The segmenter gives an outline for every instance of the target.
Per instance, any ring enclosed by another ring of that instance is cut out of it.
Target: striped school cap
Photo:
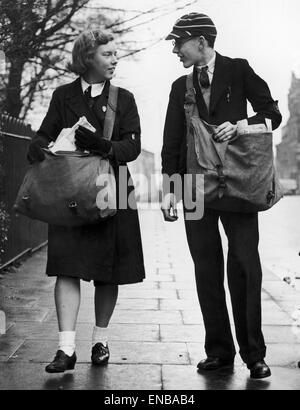
[[[166,40],[175,40],[181,38],[191,37],[203,35],[207,35],[216,38],[217,34],[216,28],[212,20],[207,15],[199,13],[193,13],[187,14],[183,16],[176,21],[170,34],[166,38]]]

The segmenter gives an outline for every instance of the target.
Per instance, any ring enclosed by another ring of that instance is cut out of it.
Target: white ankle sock
[[[92,338],[92,344],[93,346],[98,343],[101,343],[106,346],[108,342],[108,327],[104,328],[105,327],[100,327],[94,326]]]
[[[69,356],[72,356],[75,351],[75,340],[76,332],[74,331],[62,331],[64,332],[59,332],[59,350],[61,350],[66,354]]]

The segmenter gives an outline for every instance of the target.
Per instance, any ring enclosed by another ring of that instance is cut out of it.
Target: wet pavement
[[[82,300],[77,329],[77,350],[78,361],[75,371],[59,375],[50,375],[44,372],[45,365],[52,359],[57,348],[57,327],[53,296],[54,279],[45,277],[46,249],[41,250],[28,259],[14,272],[5,274],[0,280],[1,307],[7,314],[7,333],[0,337],[0,389],[70,389],[173,390],[182,389],[195,390],[238,389],[276,390],[281,389],[300,390],[300,370],[297,366],[300,356],[300,338],[297,334],[296,312],[300,302],[299,280],[295,280],[296,287],[289,285],[282,280],[287,276],[300,276],[300,211],[300,197],[288,197],[267,213],[260,214],[261,236],[260,249],[264,272],[262,299],[263,303],[263,328],[268,349],[267,361],[272,371],[272,378],[257,381],[249,379],[249,372],[238,356],[233,370],[224,370],[207,374],[197,374],[196,367],[198,361],[205,357],[203,345],[204,339],[203,321],[197,300],[192,264],[187,245],[182,218],[175,224],[164,224],[159,210],[141,210],[140,214],[147,278],[145,283],[121,287],[118,304],[111,322],[110,343],[111,357],[109,365],[101,368],[92,367],[90,362],[91,336],[94,322],[93,307],[93,284],[82,283]]]

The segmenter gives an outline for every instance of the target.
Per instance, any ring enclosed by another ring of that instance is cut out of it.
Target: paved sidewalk
[[[300,339],[293,332],[293,320],[291,316],[300,301],[300,294],[268,269],[264,267],[263,302],[263,322],[268,351],[267,360],[272,368],[273,377],[259,381],[250,380],[248,371],[237,354],[236,366],[232,374],[225,371],[214,372],[206,376],[196,373],[196,363],[205,356],[203,347],[204,337],[203,321],[198,305],[193,274],[193,267],[187,246],[182,217],[178,223],[164,224],[159,210],[141,210],[140,214],[147,275],[147,280],[142,284],[121,287],[119,301],[112,320],[110,348],[111,352],[110,364],[102,368],[91,367],[90,360],[91,336],[93,324],[93,284],[82,283],[82,300],[77,329],[77,345],[78,363],[75,371],[61,375],[49,375],[44,372],[45,364],[51,360],[57,348],[57,328],[53,297],[54,280],[45,277],[46,248],[25,261],[16,272],[7,274],[0,281],[0,297],[8,318],[8,333],[0,338],[0,389],[122,389],[126,390],[143,389],[189,389],[193,390],[214,389],[300,389],[300,369],[296,368],[300,356]]]

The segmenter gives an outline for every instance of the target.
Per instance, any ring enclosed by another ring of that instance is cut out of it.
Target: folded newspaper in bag
[[[80,126],[84,127],[93,132],[97,131],[96,130],[87,120],[85,116],[81,117],[80,117],[79,121],[71,128],[64,128],[58,136],[55,142],[51,142],[48,147],[51,152],[55,153],[59,151],[76,151],[77,149],[75,143],[75,132],[78,128]]]

